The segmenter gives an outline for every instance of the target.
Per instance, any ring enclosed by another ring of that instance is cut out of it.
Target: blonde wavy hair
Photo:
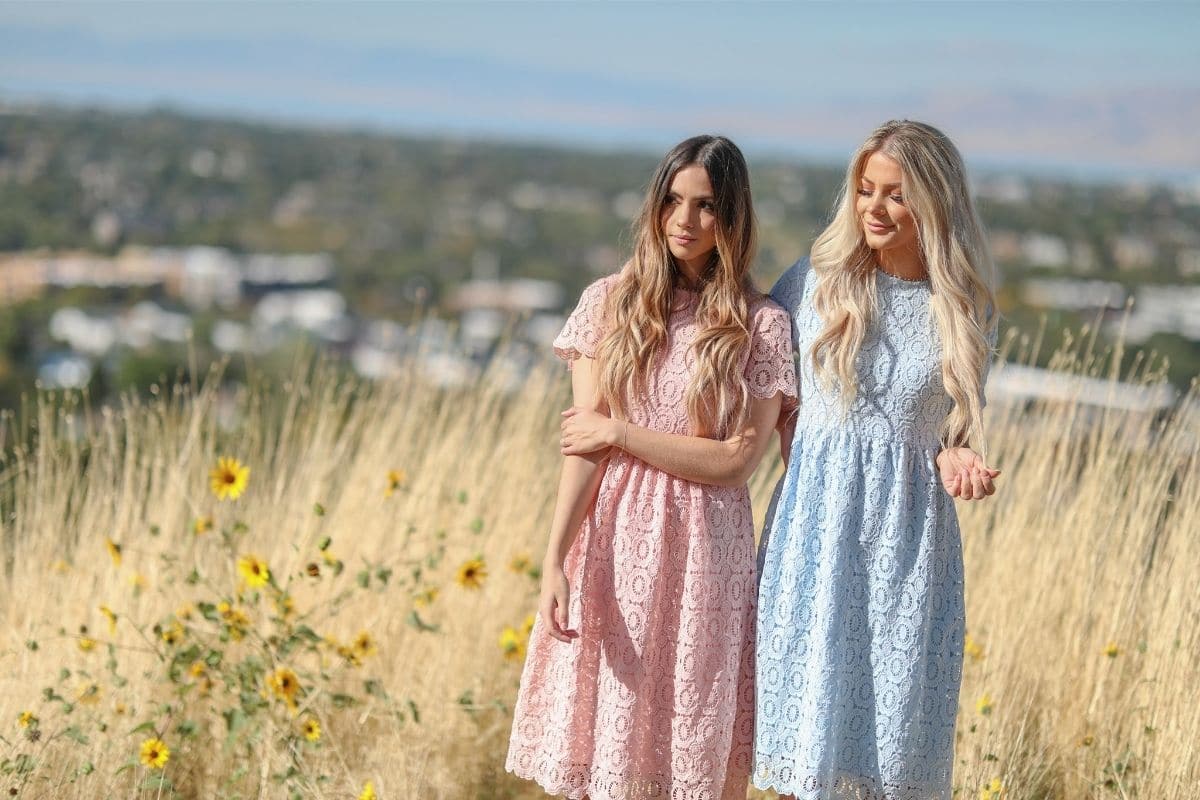
[[[852,157],[832,221],[816,239],[811,252],[812,271],[819,277],[813,303],[824,325],[811,347],[811,358],[817,378],[827,389],[840,388],[843,407],[847,412],[857,396],[856,359],[874,314],[876,257],[864,239],[863,226],[856,209],[856,192],[868,157],[881,152],[898,162],[903,171],[902,192],[916,223],[918,243],[931,284],[931,310],[941,339],[943,384],[954,405],[942,427],[942,441],[949,445],[984,442],[981,401],[983,376],[990,353],[988,339],[997,322],[993,290],[994,268],[981,224],[970,196],[964,163],[956,147],[942,132],[924,123],[905,120],[886,122],[873,132]]]
[[[679,270],[669,250],[663,224],[663,212],[674,177],[683,168],[697,164],[706,170],[714,195],[716,246],[704,268],[696,319],[698,332],[692,346],[697,366],[684,395],[689,421],[695,435],[723,437],[744,427],[749,417],[750,392],[740,366],[750,344],[749,301],[755,294],[749,271],[756,247],[756,227],[746,163],[741,152],[728,138],[704,135],[687,139],[673,148],[656,167],[634,228],[635,249],[608,298],[605,314],[607,333],[597,347],[599,393],[614,417],[626,417],[630,399],[645,393],[649,371],[665,345],[673,291]]]

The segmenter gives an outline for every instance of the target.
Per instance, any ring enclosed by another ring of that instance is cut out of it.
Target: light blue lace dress
[[[811,800],[944,800],[950,799],[955,722],[961,676],[964,630],[963,564],[959,530],[952,498],[941,487],[935,467],[941,425],[952,404],[942,385],[939,341],[930,310],[930,283],[905,280],[877,271],[878,314],[865,339],[858,361],[858,398],[845,416],[837,397],[816,385],[809,352],[822,323],[812,305],[815,278],[804,258],[786,272],[770,293],[791,315],[799,364],[800,404],[789,464],[772,502],[759,553],[760,582],[757,627],[757,687],[754,785]]]

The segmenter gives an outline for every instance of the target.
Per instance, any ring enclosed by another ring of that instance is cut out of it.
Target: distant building
[[[1177,265],[1178,271],[1181,277],[1189,277],[1200,276],[1200,248],[1187,248],[1179,251],[1177,255]]]
[[[1024,259],[1032,265],[1056,268],[1065,268],[1070,260],[1069,250],[1067,244],[1061,237],[1040,233],[1029,233],[1022,239],[1022,252]]]
[[[1024,302],[1035,307],[1077,311],[1098,310],[1118,310],[1124,307],[1128,291],[1120,284],[1114,282],[1065,278],[1030,278],[1021,283],[1021,295]]]
[[[1071,374],[1062,371],[1015,364],[1005,364],[990,372],[986,387],[988,401],[1031,402],[1036,401],[1075,404],[1096,408],[1158,413],[1171,409],[1179,394],[1168,382],[1144,385]]]
[[[1157,254],[1154,244],[1144,237],[1136,235],[1123,235],[1117,237],[1114,243],[1113,256],[1118,268],[1124,271],[1144,270],[1152,266],[1156,260]]]

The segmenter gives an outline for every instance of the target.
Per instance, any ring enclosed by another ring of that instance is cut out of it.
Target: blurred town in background
[[[378,134],[254,123],[159,110],[128,112],[10,103],[0,109],[0,408],[16,406],[34,388],[88,388],[92,402],[113,402],[123,390],[141,391],[187,367],[230,356],[227,380],[240,380],[251,365],[284,370],[294,349],[315,343],[367,378],[385,377],[415,356],[430,379],[448,385],[466,382],[498,357],[514,381],[550,354],[550,343],[585,284],[619,267],[630,245],[629,227],[658,154]],[[1122,329],[1127,344],[1170,358],[1169,378],[1180,391],[1200,372],[1200,179],[1158,183],[1135,179],[1080,182],[975,168],[974,187],[998,266],[1004,327],[1046,328],[1044,359],[1063,331],[1099,321],[1102,340],[1112,341]],[[751,158],[761,242],[756,274],[763,289],[807,249],[829,214],[845,165]]]

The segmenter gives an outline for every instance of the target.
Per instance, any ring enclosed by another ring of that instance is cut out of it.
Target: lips
[[[686,246],[689,245],[695,241],[695,237],[689,237],[677,235],[672,235],[670,238],[678,244],[682,246]]]
[[[866,221],[866,226],[872,233],[880,234],[888,232],[892,230],[894,226],[886,225],[871,221]]]

